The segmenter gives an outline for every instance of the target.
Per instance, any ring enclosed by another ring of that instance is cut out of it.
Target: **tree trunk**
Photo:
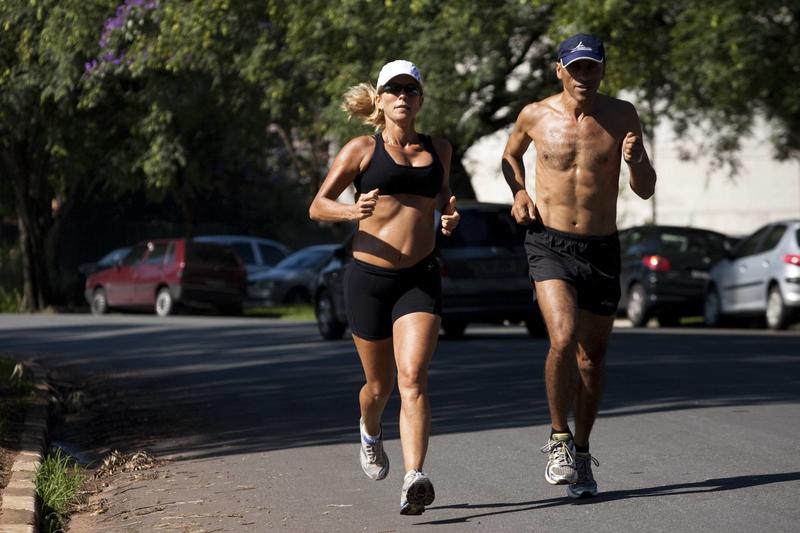
[[[50,289],[45,261],[44,240],[34,199],[29,196],[30,178],[24,174],[24,170],[18,167],[23,172],[18,172],[12,181],[15,195],[16,211],[18,219],[20,246],[23,265],[23,292],[22,311],[32,311],[41,310],[49,304]]]

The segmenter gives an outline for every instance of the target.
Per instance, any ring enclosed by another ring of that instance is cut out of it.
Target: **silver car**
[[[729,316],[764,316],[769,328],[775,330],[786,328],[800,309],[800,219],[774,222],[759,229],[745,238],[738,244],[729,257],[720,261],[711,270],[709,283],[704,300],[704,316],[706,324],[710,326],[720,325]]]
[[[293,253],[277,264],[271,270],[254,274],[249,281],[248,292],[248,305],[255,306],[271,306],[285,304],[301,304],[311,302],[311,285],[322,267],[329,261],[339,244],[324,244],[305,247]]]

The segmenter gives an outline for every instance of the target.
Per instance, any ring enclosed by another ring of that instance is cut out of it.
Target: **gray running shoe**
[[[568,433],[554,433],[550,438],[547,444],[541,448],[541,452],[549,454],[548,462],[546,467],[545,474],[546,481],[551,484],[555,485],[572,483],[576,481],[578,475],[575,466],[575,450],[572,436]]]
[[[567,487],[567,495],[573,498],[589,497],[597,495],[597,484],[593,476],[592,467],[593,462],[595,466],[599,466],[599,461],[593,457],[590,453],[577,452],[575,458],[575,464],[578,475],[576,481]]]
[[[421,515],[425,510],[425,506],[429,505],[435,500],[435,492],[432,484],[427,475],[420,471],[415,470],[411,470],[405,474],[401,495],[401,508],[400,513],[403,515]]]
[[[382,427],[380,434],[373,444],[369,444],[365,438],[366,434],[362,420],[359,425],[360,425],[361,444],[360,449],[360,464],[365,474],[373,480],[382,480],[387,476],[389,469],[389,460],[383,448],[382,435]]]

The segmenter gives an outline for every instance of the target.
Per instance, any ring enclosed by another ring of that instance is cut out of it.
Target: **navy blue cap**
[[[605,54],[603,42],[597,37],[587,34],[577,34],[562,41],[558,48],[558,59],[564,68],[576,60],[587,59],[600,63],[604,62]]]

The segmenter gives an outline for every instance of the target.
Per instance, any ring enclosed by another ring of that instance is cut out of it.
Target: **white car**
[[[744,238],[735,248],[729,257],[720,261],[711,270],[709,283],[704,300],[704,316],[706,324],[713,327],[722,324],[727,317],[737,316],[764,316],[768,327],[774,330],[785,329],[800,310],[800,219],[772,222]]]

